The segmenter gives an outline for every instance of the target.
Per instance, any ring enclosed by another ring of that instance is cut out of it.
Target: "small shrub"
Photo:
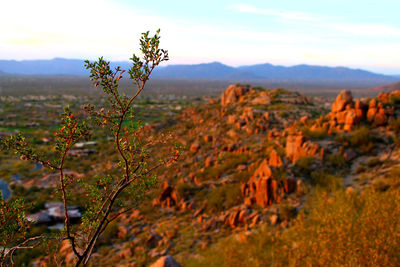
[[[41,249],[33,248],[35,249],[19,250],[18,252],[14,258],[14,266],[19,266],[23,267],[24,266],[28,266],[28,264],[27,263],[32,261],[32,259],[34,259],[38,257],[43,255],[43,252],[39,250]]]
[[[389,184],[385,181],[382,179],[378,179],[380,180],[375,181],[373,184],[374,189],[378,191],[385,191],[389,189],[390,188],[390,184]]]
[[[203,181],[208,180],[216,179],[218,178],[223,174],[230,173],[234,172],[236,167],[241,164],[246,164],[249,159],[249,154],[246,153],[238,155],[231,153],[233,154],[229,154],[225,157],[226,158],[221,160],[222,162],[216,166],[205,169],[205,171],[198,174],[198,178]]]
[[[307,127],[303,127],[301,130],[305,136],[309,137],[310,139],[317,140],[321,140],[326,138],[329,136],[328,131],[322,128],[317,129],[315,130],[311,130],[311,129]]]
[[[248,171],[243,171],[241,172],[237,172],[232,176],[233,180],[235,180],[239,182],[246,183],[249,179],[251,176],[253,174]]]
[[[280,115],[281,118],[288,118],[290,115],[290,113],[286,112],[281,112]]]
[[[337,177],[333,175],[327,173],[323,171],[319,172],[313,172],[311,175],[312,183],[316,186],[324,189],[327,191],[334,191],[342,187],[342,179],[341,177]]]
[[[191,196],[195,194],[195,193],[198,189],[194,186],[190,184],[184,183],[179,183],[177,187],[178,196],[186,200]]]
[[[392,121],[389,125],[392,130],[397,134],[400,133],[400,118],[396,118],[398,119]]]
[[[394,141],[398,147],[400,143],[400,118],[395,119],[397,120],[392,121],[389,125],[392,130],[393,130],[394,134]]]
[[[335,138],[335,140],[336,142],[341,144],[346,147],[350,145],[350,136],[346,133],[338,133]]]
[[[350,143],[353,147],[357,147],[362,153],[367,154],[371,152],[374,147],[374,140],[372,137],[370,129],[366,127],[361,127],[352,132],[352,134],[350,138]]]
[[[297,213],[297,209],[294,207],[290,205],[286,204],[282,204],[279,209],[279,211],[280,217],[282,221],[288,221],[296,217]]]
[[[356,170],[356,173],[359,174],[366,171],[366,168],[364,166],[360,165],[359,165]]]
[[[399,105],[400,103],[400,96],[396,95],[392,95],[390,98],[389,102],[390,104]]]
[[[285,181],[287,178],[288,177],[287,172],[284,168],[278,168],[273,170],[272,177],[274,177],[274,179],[276,179],[278,183]]]
[[[256,87],[252,87],[253,90],[258,92],[262,91],[266,91],[265,90],[264,88],[259,86],[254,86]]]
[[[400,177],[400,168],[398,167],[396,168],[392,168],[389,173],[389,176],[397,179]]]
[[[332,167],[336,168],[341,169],[347,166],[347,163],[343,155],[339,154],[330,154],[327,159],[327,163]]]
[[[361,153],[366,154],[370,153],[374,147],[374,142],[378,140],[372,136],[370,129],[364,126],[360,127],[360,128],[356,129],[352,132],[348,133],[341,133],[336,136],[336,141],[346,147],[351,146],[357,148]]]
[[[352,132],[352,135],[350,140],[352,145],[355,146],[359,146],[367,144],[371,141],[370,129],[366,127],[360,127]]]
[[[102,244],[104,244],[111,241],[112,240],[117,238],[118,232],[118,223],[116,222],[111,222],[108,226],[104,231],[102,235],[100,236],[99,241]]]
[[[375,167],[380,164],[381,164],[381,162],[379,158],[377,157],[375,157],[371,159],[367,162],[367,166],[371,168]]]
[[[230,207],[236,204],[240,203],[242,196],[241,198],[241,193],[239,184],[227,184],[229,185],[224,185],[217,188],[211,191],[208,196],[208,201],[207,206],[209,210],[214,211],[221,211]]]
[[[315,162],[317,160],[313,157],[301,157],[300,160],[299,158],[295,164],[295,165],[300,173],[305,175],[309,175],[312,171],[312,166]]]

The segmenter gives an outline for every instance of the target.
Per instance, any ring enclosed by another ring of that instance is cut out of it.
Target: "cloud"
[[[4,58],[46,58],[55,56],[95,58],[100,55],[115,59],[126,59],[132,55],[132,49],[137,48],[137,42],[141,32],[148,30],[155,31],[159,25],[167,25],[163,18],[152,16],[139,9],[130,9],[108,0],[71,0],[67,1],[39,0],[35,1],[27,0],[18,0],[14,1],[8,1],[1,7],[11,12],[4,12],[0,18],[0,23],[2,30],[0,41],[4,50],[0,51],[0,56]]]
[[[390,37],[395,36],[400,36],[400,28],[385,24],[359,23],[349,22],[343,23],[343,19],[339,17],[318,17],[311,14],[295,11],[283,11],[271,9],[265,9],[246,4],[241,3],[230,6],[230,9],[243,13],[251,14],[266,15],[294,22],[309,22],[309,30],[318,29],[326,30],[327,33],[335,35],[346,34],[350,36],[381,37],[386,36]],[[313,23],[317,21],[319,23]]]
[[[305,21],[317,21],[320,19],[317,17],[306,13],[294,11],[280,11],[272,9],[264,9],[256,7],[246,4],[236,4],[231,6],[231,9],[243,13],[254,14],[271,16],[286,20]]]
[[[333,29],[340,32],[353,35],[366,36],[376,37],[387,36],[400,36],[400,28],[395,27],[390,25],[382,24],[372,24],[368,23],[358,24],[360,23],[354,24],[350,23],[346,24],[333,24],[333,23],[329,25]]]

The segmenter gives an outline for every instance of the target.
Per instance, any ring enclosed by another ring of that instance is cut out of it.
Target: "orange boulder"
[[[231,85],[222,93],[221,100],[221,105],[224,106],[237,102],[239,99],[241,97],[246,94],[249,90],[249,86],[235,85]]]

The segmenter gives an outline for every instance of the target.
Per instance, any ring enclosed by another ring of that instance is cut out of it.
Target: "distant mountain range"
[[[390,76],[371,72],[359,69],[352,69],[344,67],[334,67],[303,65],[298,65],[289,67],[267,64],[263,64],[235,67],[228,66],[218,62],[192,65],[169,65],[164,67],[160,67],[153,72],[153,77],[172,79],[212,79],[235,80],[261,80],[298,82],[358,82],[378,84],[393,83],[400,80],[400,76]],[[84,60],[56,58],[49,60],[25,60],[21,61],[9,60],[0,60],[0,74],[27,75],[88,75],[88,71],[84,67]],[[123,69],[128,69],[131,63],[123,61],[124,62],[111,62],[112,67],[120,66]]]

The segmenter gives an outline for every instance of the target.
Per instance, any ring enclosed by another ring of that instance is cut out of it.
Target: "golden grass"
[[[305,208],[291,224],[289,229],[281,231],[273,231],[268,227],[264,227],[243,240],[243,239],[233,237],[222,240],[214,246],[203,252],[199,258],[187,262],[187,266],[249,266],[253,267],[262,266],[400,266],[400,189],[394,189],[381,192],[372,189],[368,189],[361,193],[346,193],[341,190],[331,194],[324,191],[317,192],[308,200]]]

